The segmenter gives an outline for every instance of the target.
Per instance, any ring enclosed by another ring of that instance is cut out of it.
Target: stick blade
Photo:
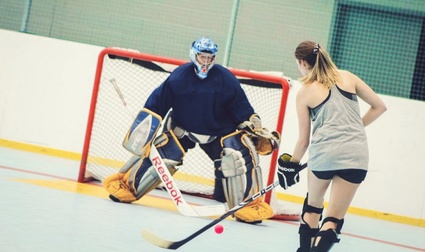
[[[145,240],[154,245],[162,248],[174,250],[181,246],[178,246],[176,247],[172,245],[177,245],[176,242],[167,240],[163,238],[158,236],[152,232],[147,229],[143,229],[142,232],[142,236]]]

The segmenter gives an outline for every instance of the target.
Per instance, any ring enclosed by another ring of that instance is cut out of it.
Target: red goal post
[[[116,173],[119,169],[132,155],[121,146],[124,137],[134,118],[143,106],[145,101],[150,93],[165,80],[173,69],[187,61],[140,53],[133,50],[114,48],[105,48],[99,53],[86,132],[79,173],[78,182],[86,182],[93,178],[103,181],[106,176]],[[268,74],[228,68],[238,78],[256,112],[260,115],[264,127],[281,133],[284,121],[287,100],[290,86],[285,78]],[[190,193],[211,195],[214,181],[214,165],[202,151],[197,147],[188,151],[183,164],[174,176],[177,185],[181,191]],[[260,157],[260,165],[263,171],[263,180],[264,186],[272,183],[275,178],[276,164],[278,156],[278,149],[270,155]],[[270,204],[272,194],[268,193],[265,199]],[[119,87],[122,97],[120,97],[113,82]]]

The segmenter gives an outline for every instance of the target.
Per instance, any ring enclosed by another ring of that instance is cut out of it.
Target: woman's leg
[[[312,248],[310,251],[322,252],[329,251],[332,247],[334,243],[339,242],[338,235],[340,234],[343,223],[343,220],[347,211],[358,188],[360,184],[352,183],[345,180],[338,176],[336,176],[332,179],[332,183],[328,207],[326,213],[326,217],[323,221],[322,226],[319,232],[314,240]]]
[[[312,240],[315,237],[319,230],[319,222],[322,216],[323,208],[324,195],[331,181],[332,180],[327,180],[319,179],[308,169],[308,193],[305,199],[302,211],[299,232],[300,246],[296,252],[308,252],[311,246]]]
[[[335,176],[333,180],[330,195],[329,202],[326,213],[326,217],[333,217],[339,219],[343,219],[345,216],[358,188],[361,184],[352,183],[345,180],[338,176]],[[336,227],[335,223],[325,223],[321,229],[325,230],[329,228],[335,229]]]
[[[323,208],[324,196],[332,180],[326,180],[317,178],[312,172],[311,170],[308,170],[307,179],[308,177],[308,205],[317,208]],[[306,213],[304,217],[304,221],[312,227],[315,227],[319,225],[321,215],[312,213]]]

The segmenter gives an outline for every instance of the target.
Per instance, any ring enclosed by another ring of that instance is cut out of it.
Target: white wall
[[[87,117],[98,54],[103,48],[60,40],[8,31],[0,29],[0,138],[40,145],[70,151],[81,152]]]
[[[20,142],[28,143],[72,152],[81,153],[98,54],[104,48],[8,31],[0,29],[0,138]],[[423,166],[425,162],[425,103],[417,101],[386,96],[382,96],[389,110],[376,122],[366,128],[369,137],[370,157],[370,171],[365,182],[360,188],[352,205],[356,207],[421,219],[425,219],[425,170]],[[281,152],[292,153],[298,133],[296,114],[294,108],[294,97],[299,85],[294,81],[286,113]],[[301,196],[305,196],[306,184],[306,176],[302,174],[301,182],[288,190],[286,193]],[[394,80],[394,86],[401,80]],[[362,102],[363,113],[366,108]]]

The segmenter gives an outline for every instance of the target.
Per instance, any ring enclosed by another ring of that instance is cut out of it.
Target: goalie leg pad
[[[250,195],[253,184],[253,174],[252,170],[257,167],[258,161],[258,156],[250,139],[242,130],[223,137],[221,140],[221,145],[223,149],[221,162],[215,162],[216,170],[215,174],[217,178],[222,179],[225,197],[230,209],[238,204]]]
[[[154,143],[160,155],[168,169],[172,176],[177,171],[176,166],[182,161],[185,154],[184,150],[172,130],[165,132],[155,139]],[[139,199],[159,185],[161,181],[157,173],[150,160],[147,158],[145,158],[146,164],[142,165],[141,169],[133,170],[130,175],[129,181],[130,187],[133,191],[137,199]]]
[[[235,213],[234,215],[237,221],[252,224],[262,223],[262,220],[268,219],[274,216],[273,210],[269,204],[263,201],[263,197],[259,197],[253,201],[245,207]],[[251,187],[251,191],[248,195],[250,197],[259,191],[263,189],[262,174],[261,169],[258,165],[253,171],[253,176],[252,180],[254,185]]]
[[[146,194],[158,186],[162,182],[148,157],[143,159],[139,158],[138,162],[133,162],[133,165],[129,169],[125,166],[121,169],[119,173],[110,176],[104,180],[103,185],[111,195],[110,198],[116,201],[129,203],[139,199]],[[185,152],[172,131],[166,131],[153,141],[172,176],[177,171],[178,170],[174,167],[180,163],[184,156]]]
[[[263,189],[261,169],[258,165],[259,161],[258,155],[252,142],[248,135],[242,131],[238,131],[222,138],[221,142],[223,149],[223,155],[221,163],[216,162],[216,177],[222,179],[225,198],[230,208],[232,208],[253,195]],[[262,201],[262,196],[235,213],[236,219],[243,222],[254,223],[258,223],[273,216],[273,210],[268,204]]]

